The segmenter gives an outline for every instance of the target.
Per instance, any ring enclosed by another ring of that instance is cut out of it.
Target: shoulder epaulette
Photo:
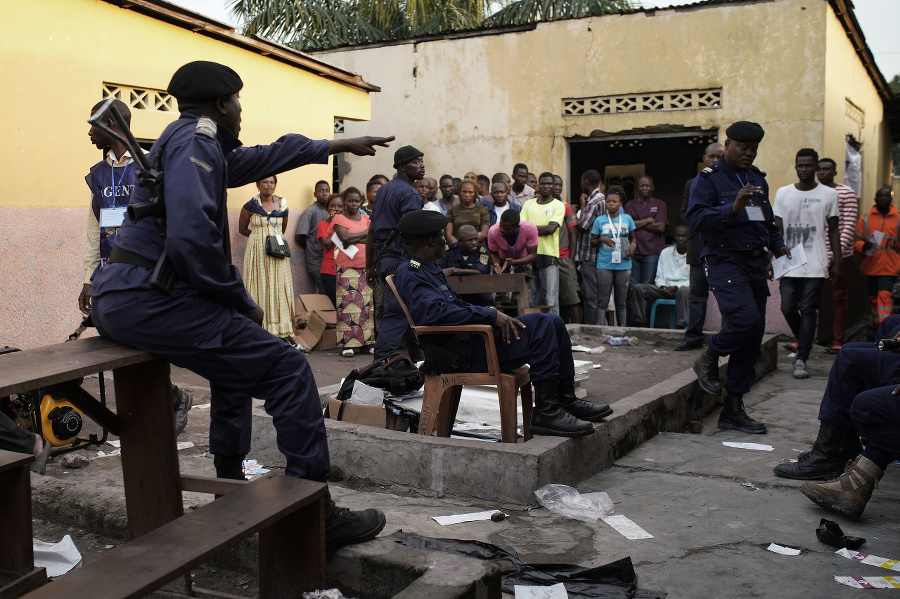
[[[489,253],[488,252],[488,250],[483,246],[479,245],[478,248],[480,253],[485,254]]]
[[[418,260],[412,259],[411,259],[409,265],[410,263],[410,269],[414,270],[418,270],[421,266],[421,264]]]
[[[701,171],[700,174],[701,175],[705,177],[708,176],[719,169],[717,164],[712,164],[714,165],[708,166]]]
[[[756,166],[755,165],[751,165],[751,170],[760,174],[761,176],[765,177],[767,173],[763,171]]]
[[[207,117],[200,117],[197,121],[195,128],[195,132],[205,135],[213,139],[216,139],[217,125],[213,120]]]

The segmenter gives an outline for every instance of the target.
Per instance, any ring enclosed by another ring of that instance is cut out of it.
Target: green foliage
[[[245,23],[243,33],[260,35],[300,49],[319,49],[377,41],[399,39],[450,31],[457,31],[489,26],[501,26],[594,15],[636,8],[634,0],[507,0],[499,11],[488,17],[491,0],[230,0],[230,12]]]
[[[894,94],[900,94],[900,74],[896,74],[889,82],[889,85]]]

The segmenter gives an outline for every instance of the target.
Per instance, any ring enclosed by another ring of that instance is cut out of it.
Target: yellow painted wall
[[[826,27],[827,42],[824,62],[826,71],[825,116],[825,132],[819,155],[832,157],[838,164],[838,181],[842,180],[844,175],[845,137],[849,132],[862,142],[862,188],[860,200],[861,210],[868,210],[874,203],[874,194],[882,185],[890,184],[891,143],[889,130],[883,118],[883,103],[874,85],[856,54],[837,17],[827,4]],[[846,113],[847,97],[865,112],[863,128],[849,118]]]
[[[299,132],[313,138],[333,138],[333,116],[369,119],[369,95],[365,92],[150,17],[97,0],[41,0],[37,2],[4,2],[0,11],[4,84],[0,97],[5,142],[0,149],[0,158],[6,171],[0,196],[1,205],[27,207],[83,207],[88,196],[82,176],[101,155],[88,141],[86,120],[93,104],[102,99],[101,85],[104,81],[164,90],[176,68],[195,59],[218,61],[235,69],[244,81],[242,141],[247,145],[269,143],[285,132]],[[312,202],[312,185],[319,179],[331,180],[330,165],[306,167],[280,177],[279,190],[298,208]],[[177,114],[134,111],[133,130],[137,137],[154,139]],[[230,191],[229,208],[236,211],[256,190],[250,187]]]
[[[384,91],[373,98],[371,123],[347,123],[347,135],[387,131],[425,151],[429,174],[510,171],[514,162],[526,162],[533,171],[567,172],[566,138],[598,131],[614,132],[659,125],[683,125],[723,131],[730,122],[744,119],[760,122],[767,131],[757,163],[768,172],[773,186],[793,179],[793,155],[797,148],[821,144],[824,128],[823,100],[826,2],[780,0],[766,3],[720,4],[700,8],[597,17],[538,24],[535,31],[323,53],[321,57],[379,83]],[[600,96],[659,91],[717,88],[723,88],[722,109],[562,117],[562,98]],[[372,171],[391,171],[389,157],[382,156],[363,164],[349,175],[350,184],[363,184]]]
[[[224,63],[235,69],[244,80],[242,141],[247,145],[268,143],[287,132],[298,132],[313,138],[333,138],[333,117],[370,118],[369,93],[272,59],[99,0],[36,0],[0,3],[0,62],[4,81],[0,91],[0,130],[4,142],[0,147],[0,217],[8,228],[0,243],[0,344],[26,348],[62,342],[82,320],[75,303],[83,280],[82,256],[90,197],[83,177],[102,156],[87,137],[90,108],[102,98],[102,82],[164,90],[176,68],[198,58]],[[314,181],[331,178],[331,165],[311,165],[279,176],[278,193],[286,197],[291,207],[290,234],[302,210],[311,203]],[[133,110],[132,127],[137,138],[154,139],[178,114]],[[254,185],[229,191],[234,262],[241,268],[245,239],[236,233],[238,210],[256,191]],[[291,260],[295,289],[299,294],[312,291],[300,249],[295,246]]]

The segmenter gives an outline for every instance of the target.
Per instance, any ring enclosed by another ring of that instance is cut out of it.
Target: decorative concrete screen
[[[641,112],[675,111],[686,110],[715,109],[721,108],[722,88],[715,89],[678,91],[670,91],[585,98],[563,98],[563,116],[573,116]]]
[[[163,90],[136,87],[104,82],[102,86],[103,99],[115,98],[123,102],[132,109],[165,112],[176,112],[177,108],[175,98]]]

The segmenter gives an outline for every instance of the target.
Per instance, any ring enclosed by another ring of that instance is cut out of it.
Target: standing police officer
[[[422,180],[425,174],[424,154],[412,145],[400,147],[394,154],[394,167],[398,172],[393,179],[378,190],[366,244],[366,279],[375,288],[385,284],[385,278],[396,271],[404,247],[397,229],[398,222],[403,215],[411,211],[422,209],[424,203],[422,197],[415,189],[414,182]],[[376,360],[389,355],[396,351],[402,339],[406,345],[413,363],[422,359],[418,344],[396,298],[392,293],[385,293],[383,317],[379,323],[374,356]]]
[[[272,416],[279,450],[286,456],[286,475],[324,482],[330,468],[326,434],[314,377],[303,354],[262,328],[263,312],[244,288],[239,272],[231,262],[225,189],[240,186],[310,163],[326,163],[331,153],[346,151],[359,155],[374,155],[376,145],[385,145],[394,138],[357,138],[338,141],[312,140],[300,135],[285,135],[269,146],[240,147],[241,107],[238,94],[243,82],[234,70],[216,63],[197,61],[178,68],[166,90],[178,100],[181,115],[161,135],[149,156],[164,171],[164,218],[143,218],[134,223],[126,218],[107,264],[95,278],[92,288],[92,318],[101,335],[168,359],[173,364],[192,370],[210,381],[211,397],[210,448],[219,478],[243,478],[242,459],[250,450],[251,397],[265,399],[265,410]],[[337,508],[329,498],[326,505],[326,546],[330,548],[374,538],[385,525],[384,515],[376,509],[354,512]],[[168,293],[150,286],[151,272],[164,251],[177,277]]]
[[[718,423],[718,427],[758,434],[766,433],[766,426],[746,415],[742,399],[755,379],[755,365],[760,355],[761,342],[765,329],[765,311],[768,294],[767,271],[771,252],[778,256],[790,254],[775,224],[764,173],[752,165],[765,132],[759,124],[741,120],[726,128],[725,156],[701,171],[692,184],[686,219],[688,225],[706,243],[701,255],[709,285],[716,298],[722,318],[721,331],[708,337],[708,348],[693,365],[701,388],[710,395],[720,395],[722,387],[718,372],[718,357],[731,355],[724,386],[726,393],[724,404]]]
[[[446,243],[444,236],[447,219],[440,212],[421,210],[404,214],[397,227],[403,236],[406,251],[397,269],[394,281],[398,293],[404,300],[415,322],[422,325],[488,324],[494,326],[494,337],[501,370],[508,371],[528,363],[535,394],[530,431],[537,435],[580,436],[593,433],[591,422],[600,422],[612,413],[611,407],[579,399],[575,395],[573,362],[570,337],[562,319],[556,314],[535,313],[513,318],[492,307],[476,306],[463,301],[453,290],[442,270],[434,263],[444,255]],[[470,363],[469,372],[487,372],[487,363],[484,344],[465,335],[459,335],[444,348]],[[445,336],[434,336],[437,344],[446,343]]]

